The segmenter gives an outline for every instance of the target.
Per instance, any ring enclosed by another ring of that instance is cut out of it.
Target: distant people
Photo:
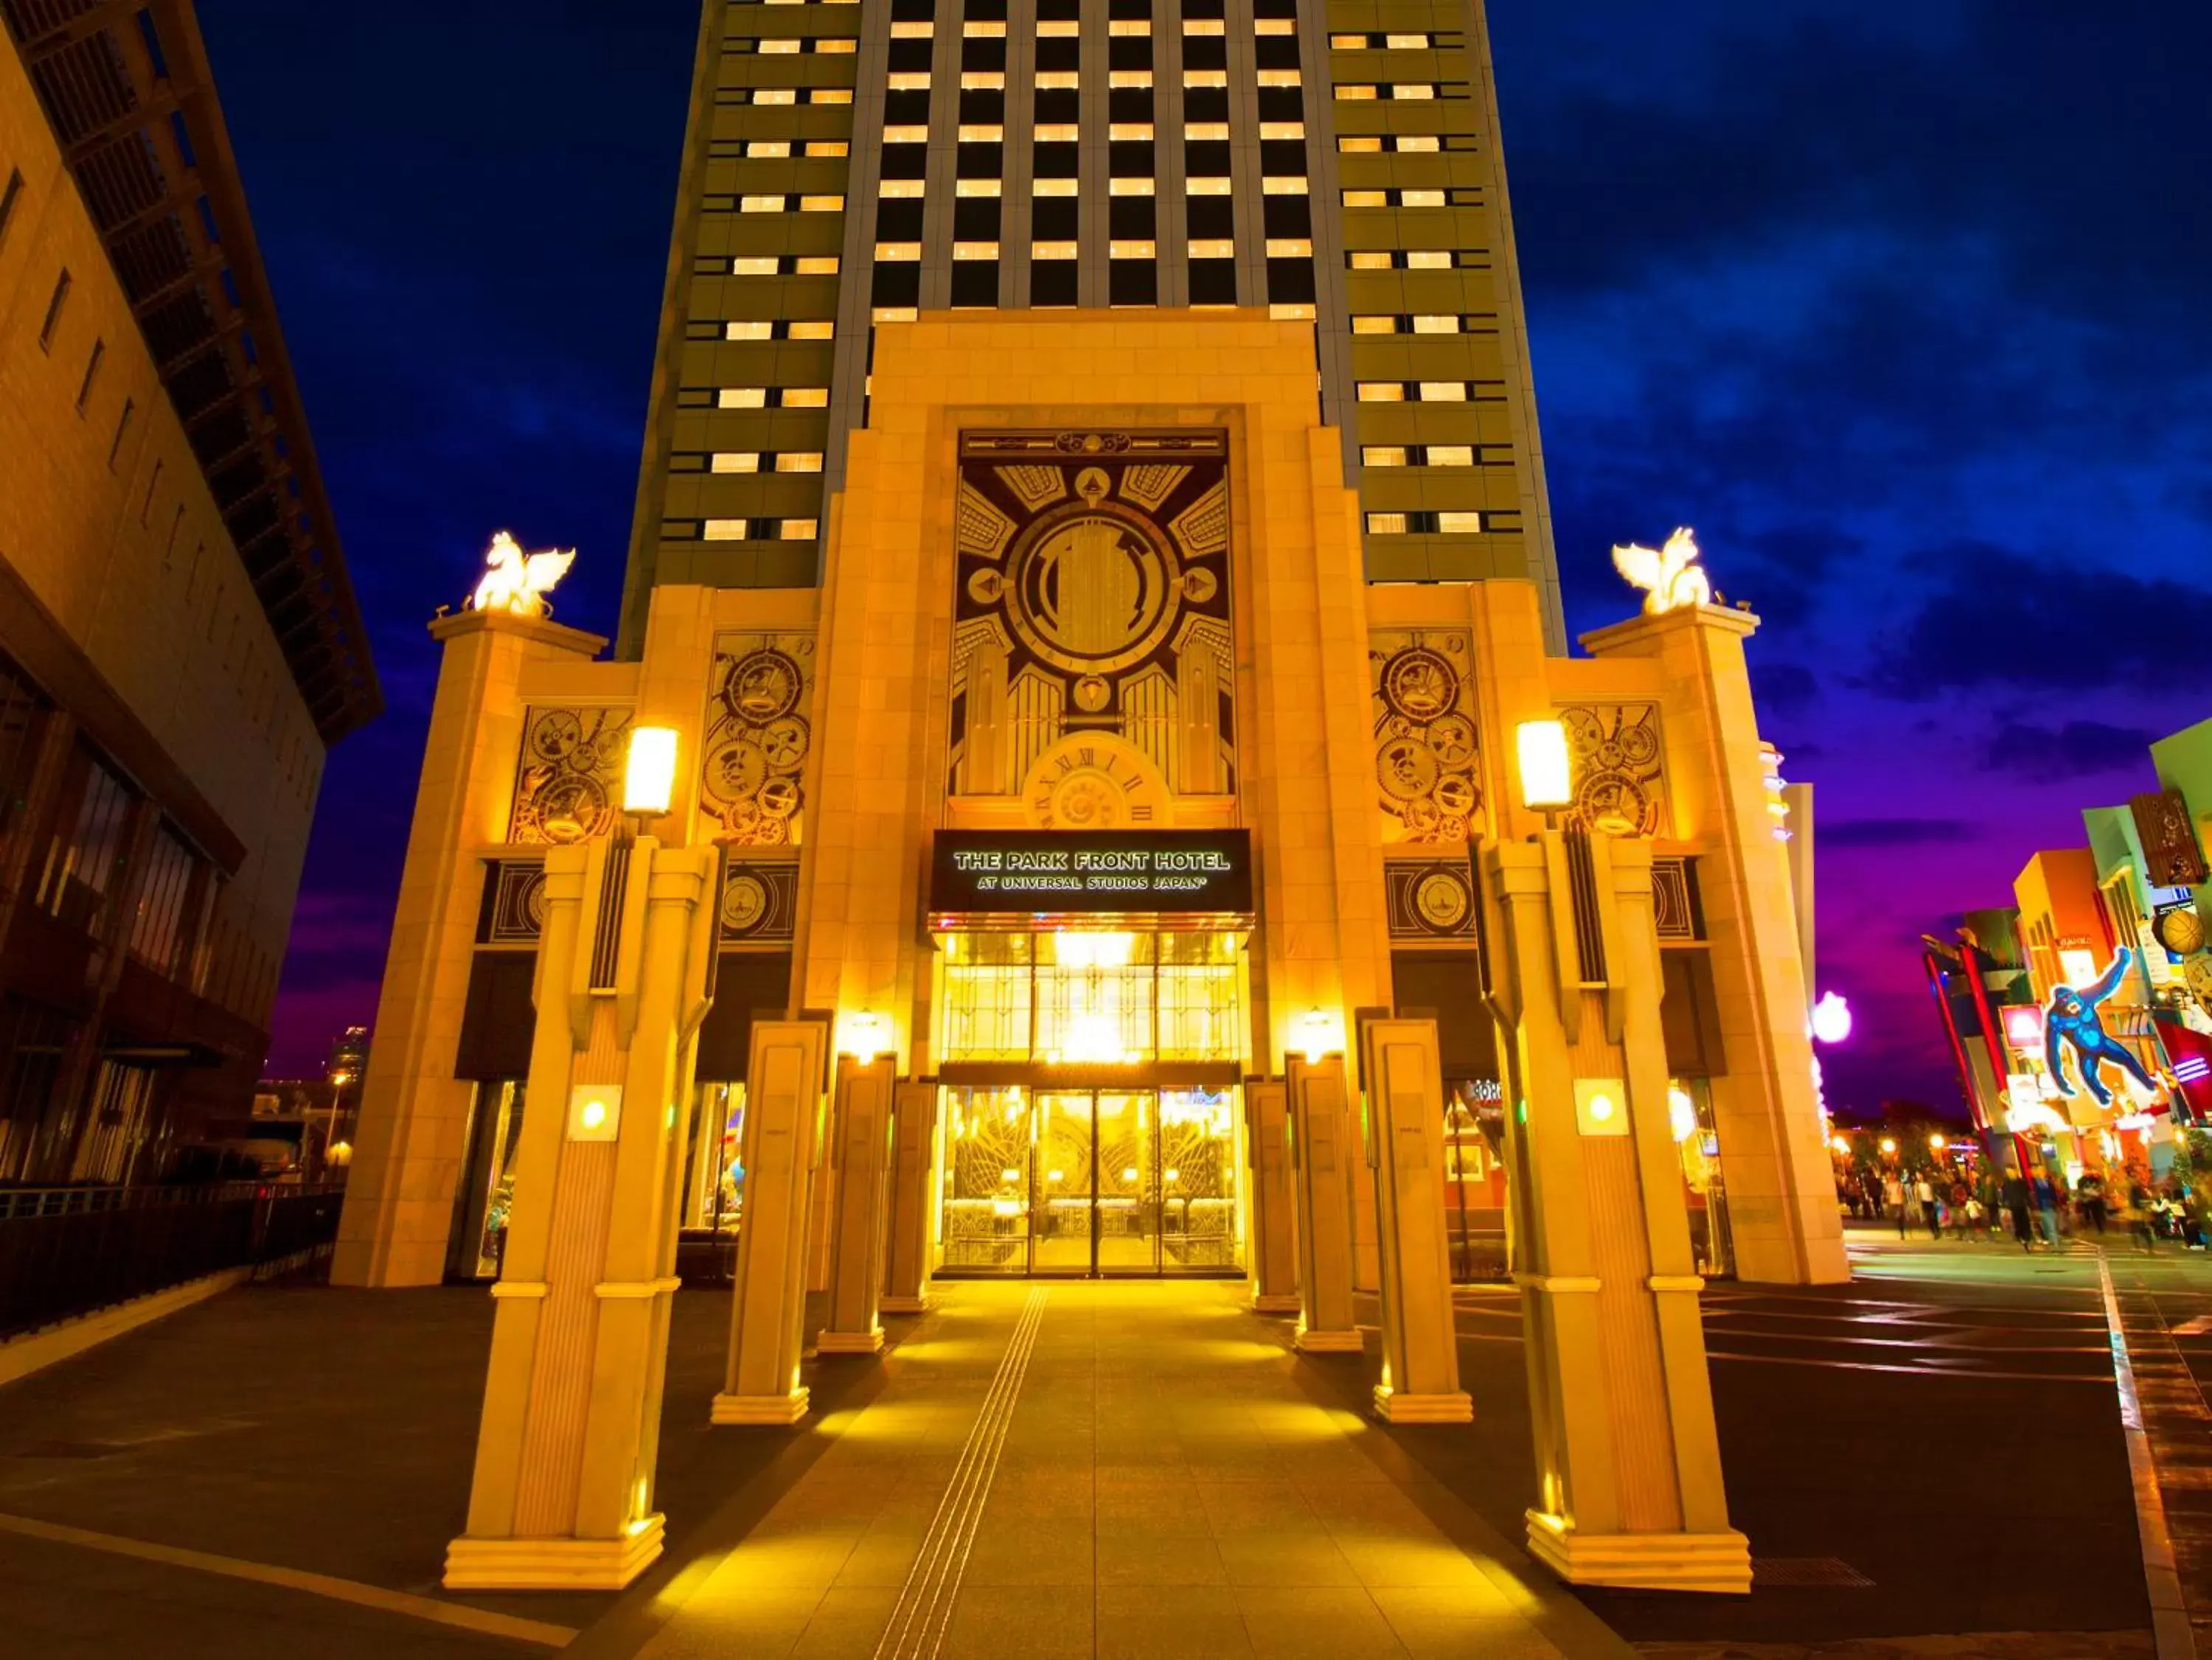
[[[1964,1239],[1967,1235],[1971,1195],[1963,1177],[1955,1178],[1949,1188],[1947,1208],[1949,1221],[1958,1238]]]
[[[1913,1187],[1913,1199],[1919,1208],[1932,1239],[1940,1240],[1942,1237],[1942,1217],[1938,1191],[1924,1172],[1916,1178]]]
[[[1881,1187],[1883,1200],[1889,1210],[1894,1212],[1900,1239],[1905,1236],[1907,1223],[1905,1187],[1899,1177],[1893,1172],[1885,1174]]]
[[[2020,1176],[2006,1177],[2002,1185],[2004,1201],[2010,1217],[2014,1235],[2024,1250],[2033,1249],[2033,1232],[2030,1218],[2029,1192],[2027,1183]]]
[[[2142,1182],[2130,1179],[2127,1191],[2127,1211],[2130,1231],[2139,1248],[2146,1252],[2154,1253],[2156,1247],[2156,1221],[2153,1208],[2153,1195]]]
[[[2100,1235],[2105,1232],[2106,1209],[2106,1190],[2103,1179],[2094,1172],[2085,1172],[2075,1184],[2076,1215]]]
[[[2046,1175],[2038,1172],[2032,1180],[2031,1191],[2038,1225],[2045,1243],[2054,1251],[2061,1248],[2061,1243],[2058,1222],[2057,1190]]]

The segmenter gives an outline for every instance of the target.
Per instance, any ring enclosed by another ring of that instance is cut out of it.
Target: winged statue
[[[1638,545],[1615,546],[1611,552],[1617,571],[1629,584],[1645,591],[1644,613],[1656,614],[1689,605],[1711,603],[1713,593],[1706,573],[1698,561],[1701,556],[1690,528],[1677,528],[1662,549],[1655,550]]]
[[[503,530],[495,535],[487,555],[486,568],[469,604],[477,610],[502,610],[521,616],[546,616],[551,612],[545,597],[568,571],[575,557],[574,549],[526,553],[510,533]]]

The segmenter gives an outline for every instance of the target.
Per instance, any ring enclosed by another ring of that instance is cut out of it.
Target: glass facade
[[[1246,1049],[1243,940],[1236,933],[1065,931],[1030,934],[949,934],[940,938],[942,1062],[1037,1061],[1055,1064],[1146,1061],[1241,1062]]]

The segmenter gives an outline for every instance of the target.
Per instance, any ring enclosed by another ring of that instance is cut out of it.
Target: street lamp
[[[623,811],[642,819],[666,815],[672,801],[678,754],[678,736],[675,729],[662,727],[633,727],[630,734],[624,775]]]
[[[1947,1138],[1942,1133],[1932,1133],[1929,1138],[1929,1143],[1931,1149],[1939,1154],[1943,1152],[1948,1145]]]
[[[1564,724],[1556,718],[1520,722],[1516,731],[1522,798],[1526,808],[1543,814],[1547,829],[1553,826],[1557,811],[1571,804],[1572,797],[1568,745]]]
[[[1899,1148],[1895,1139],[1889,1137],[1883,1137],[1880,1142],[1880,1149],[1886,1155],[1893,1156]]]

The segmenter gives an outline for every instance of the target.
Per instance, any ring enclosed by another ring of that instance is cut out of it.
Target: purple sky
[[[1633,609],[1605,549],[1695,525],[1717,584],[1766,619],[1752,647],[1766,730],[1818,792],[1821,981],[1855,1003],[1859,1034],[1827,1060],[1832,1102],[1862,1108],[1898,1094],[1957,1101],[1916,960],[1917,936],[1963,907],[2008,901],[2010,879],[2034,849],[2081,842],[2080,810],[2152,785],[2146,742],[2212,713],[2212,684],[2195,663],[2212,628],[2212,216],[2203,209],[2212,150],[2195,82],[2212,49],[2212,11],[2179,1],[1923,0],[1917,3],[1492,0],[1507,152],[1571,630],[1591,628]],[[333,754],[278,1008],[275,1070],[312,1064],[343,1024],[371,1019],[436,662],[422,624],[466,591],[490,530],[581,548],[562,620],[611,628],[630,514],[696,17],[691,6],[540,3],[522,30],[501,5],[285,6],[208,6],[202,21],[392,709]]]

